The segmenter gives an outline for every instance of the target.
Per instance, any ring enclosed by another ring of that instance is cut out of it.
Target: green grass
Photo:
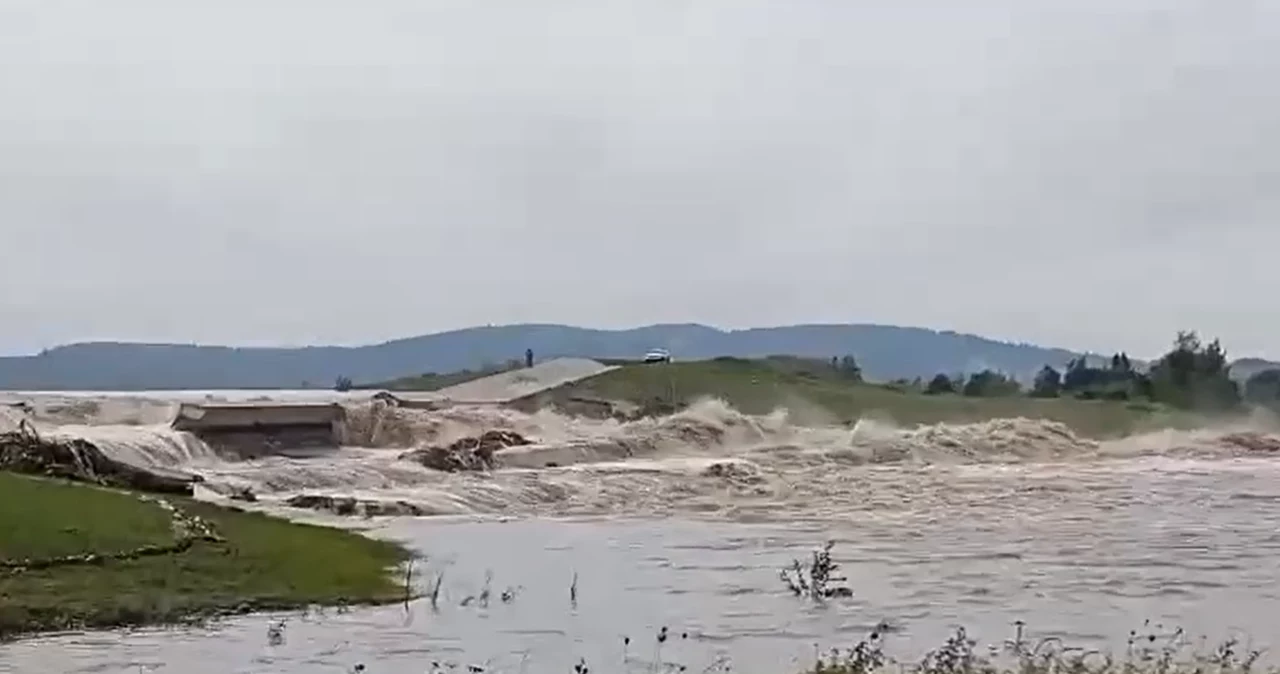
[[[1190,422],[1162,406],[1136,402],[1075,400],[1070,398],[1040,399],[1018,396],[976,398],[957,395],[931,395],[895,385],[857,382],[828,367],[801,359],[783,357],[758,360],[723,358],[713,360],[626,366],[566,389],[565,395],[584,395],[639,403],[672,397],[685,403],[707,396],[719,397],[749,415],[767,413],[781,406],[790,408],[805,423],[842,423],[869,416],[886,417],[900,424],[963,422],[1005,417],[1043,418],[1065,423],[1080,433],[1095,437],[1106,437]]]
[[[340,530],[302,524],[189,500],[170,500],[183,512],[205,519],[226,540],[221,543],[199,542],[183,553],[0,574],[0,637],[50,630],[166,623],[253,610],[284,609],[316,604],[362,604],[403,600],[404,590],[391,571],[409,557],[403,547]],[[169,516],[159,505],[141,502],[132,494],[0,472],[0,535],[4,535],[1,561],[45,558],[79,552],[119,552],[143,545],[174,543]]]
[[[409,391],[434,391],[453,386],[507,371],[504,367],[495,369],[465,370],[448,373],[437,373],[431,372],[368,384],[357,385],[355,389],[368,390]]]
[[[27,479],[0,473],[0,560],[15,560],[73,555],[91,552],[106,553],[127,551],[146,545],[165,545],[174,541],[171,516],[154,504],[146,503],[127,493],[103,491],[95,495],[89,508],[82,497],[85,488],[76,484]]]

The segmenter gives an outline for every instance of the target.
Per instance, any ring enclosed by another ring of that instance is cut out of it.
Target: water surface
[[[1032,633],[1124,650],[1124,636],[1148,620],[1215,640],[1236,634],[1269,645],[1271,617],[1280,614],[1280,465],[1268,459],[1199,459],[1143,458],[1048,464],[863,467],[847,476],[847,488],[858,493],[838,508],[814,507],[806,518],[754,509],[747,521],[685,513],[661,518],[575,517],[404,519],[383,523],[378,533],[407,541],[428,557],[417,576],[446,575],[437,611],[424,599],[410,605],[318,615],[255,616],[228,621],[212,628],[68,635],[22,642],[0,650],[0,672],[341,672],[363,662],[370,672],[414,673],[475,665],[502,671],[564,674],[582,657],[597,671],[652,671],[655,658],[699,671],[728,657],[737,672],[780,674],[810,662],[815,646],[850,645],[883,620],[896,627],[890,647],[907,656],[935,645],[959,624],[987,644],[1012,636],[1014,619],[1027,620]],[[818,606],[791,596],[778,579],[778,569],[828,538],[837,540],[836,553],[855,596]],[[286,621],[284,644],[270,646],[266,633],[272,620]],[[487,607],[464,598],[479,594],[489,573],[493,597]],[[673,636],[658,650],[654,636],[664,624]],[[505,603],[498,596],[510,587],[515,598]],[[576,573],[577,602],[569,594]]]

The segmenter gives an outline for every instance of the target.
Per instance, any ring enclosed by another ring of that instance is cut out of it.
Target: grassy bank
[[[968,397],[956,394],[928,395],[905,386],[855,381],[832,369],[816,366],[810,361],[783,358],[752,360],[723,358],[715,360],[642,365],[628,365],[563,390],[563,395],[599,397],[640,403],[657,399],[673,399],[683,404],[704,396],[717,396],[745,413],[766,413],[782,405],[791,409],[803,423],[840,423],[866,417],[886,417],[900,424],[923,424],[943,422],[963,422],[1010,417],[1044,418],[1065,423],[1080,433],[1095,437],[1115,436],[1164,426],[1192,424],[1191,420],[1163,406],[1142,402],[1080,400],[1068,398],[1039,399],[1020,394],[997,397]]]
[[[1022,393],[999,396],[975,397],[953,394],[930,395],[908,385],[859,381],[817,360],[787,357],[759,359],[724,358],[656,364],[616,362],[620,368],[557,391],[553,398],[589,397],[630,402],[641,406],[658,401],[686,404],[701,397],[716,397],[749,414],[764,414],[781,406],[789,408],[803,424],[845,423],[864,417],[884,417],[901,424],[959,423],[1010,417],[1040,418],[1062,422],[1085,436],[1104,438],[1167,427],[1192,427],[1203,420],[1165,406],[1145,401],[1083,400],[1069,397],[1035,398]],[[446,375],[427,375],[404,378],[369,386],[391,390],[435,390],[484,376],[484,372],[463,372]]]
[[[165,551],[183,537],[173,514],[158,503],[140,500],[135,494],[0,472],[0,638],[35,632],[86,627],[109,627],[166,623],[258,610],[283,609],[316,604],[360,604],[402,600],[405,592],[390,570],[407,558],[408,552],[391,543],[373,540],[345,531],[301,524],[188,500],[169,500],[178,511],[178,520],[204,521],[216,536],[195,541],[181,550]]]
[[[507,371],[507,367],[493,367],[488,369],[464,370],[446,373],[437,373],[431,372],[408,376],[390,380],[366,384],[354,385],[355,390],[420,391],[434,391]]]

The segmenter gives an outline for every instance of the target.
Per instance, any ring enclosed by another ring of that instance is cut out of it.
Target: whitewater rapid
[[[352,395],[334,397],[346,407],[345,446],[300,457],[275,456],[240,461],[220,454],[193,435],[168,426],[181,400],[296,400],[323,394],[197,393],[164,396],[38,394],[24,397],[25,407],[0,403],[0,431],[25,417],[48,437],[87,439],[117,459],[141,466],[182,470],[202,476],[201,496],[217,499],[248,489],[268,508],[299,494],[339,496],[410,503],[424,513],[440,515],[631,515],[682,514],[753,521],[837,516],[873,507],[859,486],[869,470],[887,466],[1042,465],[1087,463],[1137,457],[1209,460],[1270,454],[1279,444],[1274,436],[1234,429],[1155,433],[1103,443],[1080,437],[1058,422],[1018,418],[901,428],[885,421],[863,420],[851,425],[813,425],[814,410],[779,410],[766,416],[747,416],[718,400],[704,400],[673,416],[624,422],[569,417],[548,411],[530,414],[489,406],[459,407],[441,411],[407,409]],[[491,430],[515,431],[534,443],[498,451],[499,469],[480,473],[444,473],[399,457],[407,449],[450,443]]]

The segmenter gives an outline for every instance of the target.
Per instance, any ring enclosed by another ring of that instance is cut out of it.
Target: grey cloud
[[[1070,347],[1155,352],[1182,326],[1219,334],[1236,352],[1276,352],[1271,337],[1280,327],[1265,293],[1264,254],[1280,245],[1277,74],[1280,15],[1261,2],[1035,0],[961,8],[938,0],[897,3],[725,1],[700,2],[390,0],[373,5],[275,0],[224,3],[129,0],[113,3],[0,0],[0,226],[5,247],[0,294],[1,349],[24,350],[75,339],[110,338],[241,343],[364,342],[472,324],[539,320],[607,326],[693,320],[731,326],[830,320],[922,324]]]

